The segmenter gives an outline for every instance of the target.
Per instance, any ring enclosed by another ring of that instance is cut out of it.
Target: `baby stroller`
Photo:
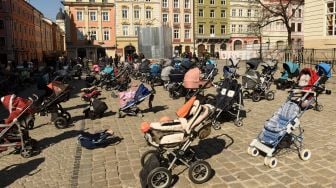
[[[139,72],[141,73],[140,80],[140,81],[144,83],[147,82],[147,79],[149,75],[150,69],[150,61],[147,59],[143,59],[140,64],[139,67]]]
[[[152,85],[156,84],[161,85],[163,81],[162,81],[160,76],[161,74],[161,69],[162,69],[160,64],[158,64],[154,63],[156,64],[151,64],[150,67],[150,73],[147,79],[147,80],[149,84],[154,84]]]
[[[168,60],[164,63],[163,68],[161,72],[161,79],[163,82],[163,86],[167,91],[168,87],[169,83],[170,83],[170,79],[169,76],[174,68],[172,65],[170,60]]]
[[[324,84],[331,75],[330,70],[330,65],[326,64],[320,64],[316,67],[318,71],[317,73],[309,68],[303,69],[301,72],[299,80],[299,85],[301,89],[297,89],[291,90],[288,99],[279,109],[265,124],[263,131],[258,136],[258,137],[251,142],[248,149],[248,153],[253,156],[258,156],[259,151],[264,152],[266,156],[263,163],[271,168],[277,167],[277,160],[274,156],[282,149],[288,148],[297,150],[301,159],[305,161],[311,157],[311,152],[303,147],[303,130],[300,124],[300,119],[304,112],[312,107],[312,105],[318,106],[317,99],[320,94],[325,91],[328,94],[332,93],[324,88]],[[298,129],[298,135],[294,131]]]
[[[212,174],[212,170],[209,164],[205,161],[196,158],[194,150],[190,146],[196,138],[203,139],[209,136],[211,132],[211,122],[208,121],[213,111],[210,105],[200,105],[200,102],[193,96],[176,114],[180,117],[175,120],[164,120],[160,122],[155,122],[151,123],[145,122],[141,124],[141,131],[145,134],[145,138],[148,144],[156,148],[155,150],[150,150],[144,153],[141,158],[141,164],[143,168],[140,172],[140,177],[142,185],[147,185],[150,187],[171,187],[172,175],[172,171],[178,161],[181,162],[189,168],[189,177],[192,182],[198,184],[204,183],[210,179]]]
[[[82,88],[81,91],[82,92],[84,93],[81,97],[82,100],[88,102],[89,102],[91,98],[96,98],[101,95],[101,91],[97,89],[97,87],[95,86],[93,86],[89,88]]]
[[[75,78],[76,76],[80,81],[82,74],[82,66],[81,64],[78,64],[74,65],[70,71],[71,76]]]
[[[270,91],[270,87],[272,83],[273,79],[273,76],[276,71],[276,64],[273,63],[273,61],[268,61],[265,63],[263,63],[263,68],[262,73],[264,74],[260,74],[257,70],[260,61],[256,60],[251,60],[253,61],[247,61],[246,63],[248,67],[246,72],[244,76],[242,78],[242,84],[244,88],[243,94],[244,98],[252,98],[252,102],[257,102],[261,100],[262,96],[268,100],[274,100],[274,95],[275,95],[274,91]]]
[[[235,58],[229,58],[228,63],[227,65],[223,67],[223,74],[224,78],[234,79],[238,77],[239,75],[237,73],[239,63],[239,59]]]
[[[140,85],[135,92],[131,88],[131,91],[125,92],[121,92],[119,93],[120,103],[120,107],[118,115],[119,118],[125,117],[123,116],[127,115],[134,116],[138,115],[138,116],[142,117],[143,115],[137,105],[138,105],[143,102],[146,98],[149,98],[149,108],[152,108],[152,101],[154,100],[155,90],[151,85],[152,89],[153,90],[150,90],[142,84],[140,84]]]
[[[239,127],[243,125],[242,117],[246,117],[246,111],[244,110],[244,106],[241,88],[241,86],[236,79],[226,78],[214,84],[217,89],[217,96],[210,94],[206,95],[206,103],[215,106],[215,112],[212,117],[212,125],[215,130],[217,130],[221,128],[219,120],[221,118],[230,116],[234,118],[234,124]]]
[[[300,68],[299,64],[295,63],[293,63],[292,61],[288,61],[282,65],[284,70],[280,78],[276,80],[276,88],[282,90],[291,88],[295,82],[295,81],[292,80],[295,79],[298,75],[299,77]]]
[[[60,83],[61,82],[54,81],[47,85],[50,90],[51,94],[45,97],[45,98],[42,103],[38,108],[38,112],[40,112],[40,115],[45,115],[49,113],[51,113],[51,121],[54,123],[55,127],[61,129],[66,127],[70,123],[71,117],[70,113],[63,109],[60,103],[65,102],[69,100],[70,96],[71,87],[69,85]]]
[[[207,79],[211,79],[213,80],[216,75],[217,75],[218,71],[216,62],[214,60],[208,59],[210,60],[207,60],[204,67],[202,67],[203,70],[202,71],[204,75],[205,78]]]
[[[35,118],[34,118],[32,106],[34,102],[33,98],[28,100],[20,97],[16,97],[15,95],[8,95],[1,98],[1,101],[5,107],[9,112],[9,117],[3,121],[0,125],[0,153],[5,151],[9,148],[14,147],[15,149],[20,151],[22,157],[26,158],[30,157],[33,153],[34,141],[29,135],[29,131],[28,130],[34,126],[34,122]]]
[[[108,107],[105,102],[99,100],[95,98],[92,98],[91,97],[89,106],[85,107],[83,111],[85,118],[89,118],[88,117],[93,120],[94,119],[97,117],[99,118],[103,117],[103,116],[105,112],[108,108]]]
[[[202,78],[200,69],[197,67],[195,67],[191,69],[185,74],[183,81],[183,85],[186,90],[187,90],[186,97],[187,100],[191,98],[195,93],[198,93],[200,88],[204,89],[209,88],[212,86],[213,76],[209,75],[205,78]],[[212,73],[214,73],[213,71]]]
[[[186,95],[187,91],[183,86],[183,80],[186,73],[191,67],[192,65],[189,59],[180,59],[182,60],[177,62],[181,63],[177,66],[176,66],[176,63],[175,66],[176,67],[179,67],[172,70],[169,76],[170,82],[167,87],[167,88],[169,92],[169,96],[174,99],[178,99],[178,98]],[[174,61],[177,61],[176,58]]]

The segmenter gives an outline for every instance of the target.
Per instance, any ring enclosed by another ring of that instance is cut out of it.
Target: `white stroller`
[[[321,77],[319,78],[316,72],[308,68],[302,70],[300,75],[299,86],[304,89],[292,90],[288,99],[270,119],[265,124],[263,131],[250,144],[248,148],[248,154],[254,156],[258,156],[260,151],[266,154],[264,161],[265,165],[273,168],[277,166],[277,160],[274,156],[282,149],[288,148],[297,150],[301,159],[305,161],[311,157],[311,151],[303,148],[303,130],[300,125],[300,118],[306,110],[310,109],[314,104],[316,108],[322,108],[317,103],[317,98],[324,90],[328,95],[331,91],[325,90],[324,85],[325,81],[331,76],[330,71],[330,65],[326,64],[317,64],[318,73]],[[298,128],[298,134],[294,133]]]
[[[206,182],[211,178],[212,172],[210,165],[206,161],[200,160],[195,157],[195,152],[190,147],[191,144],[196,138],[203,139],[209,136],[211,131],[211,122],[209,118],[213,112],[213,108],[208,105],[200,105],[200,102],[193,96],[181,109],[189,105],[190,107],[186,108],[189,113],[184,117],[180,117],[176,120],[170,120],[162,122],[148,123],[142,124],[142,130],[145,134],[145,138],[149,145],[156,147],[156,150],[150,150],[142,155],[141,162],[144,172],[148,167],[147,162],[152,159],[153,155],[159,162],[159,165],[153,169],[147,170],[149,173],[145,180],[141,179],[150,187],[171,187],[172,174],[171,172],[177,162],[180,161],[189,168],[189,177],[192,182],[199,184]]]

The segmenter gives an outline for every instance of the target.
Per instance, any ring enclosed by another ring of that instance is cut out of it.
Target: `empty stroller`
[[[277,64],[272,61],[268,61],[262,64],[263,66],[262,74],[260,74],[257,70],[260,61],[256,60],[252,60],[254,61],[247,61],[246,63],[248,67],[246,72],[244,76],[242,78],[242,84],[244,88],[243,94],[244,98],[252,98],[252,101],[256,102],[260,101],[262,97],[266,98],[268,100],[274,100],[274,95],[275,95],[274,91],[270,91],[270,88],[273,81],[273,76],[277,69],[276,70],[276,65]]]
[[[31,108],[34,101],[31,99],[27,100],[20,97],[16,97],[15,95],[8,95],[1,98],[1,101],[5,107],[9,112],[9,117],[2,122],[1,121],[0,128],[0,153],[4,151],[8,150],[8,148],[13,147],[17,150],[20,150],[21,156],[26,158],[31,156],[33,151],[34,144],[34,140],[30,138],[28,129],[34,126],[34,120],[33,109]]]
[[[169,96],[174,99],[178,99],[178,98],[186,95],[187,91],[183,86],[183,80],[186,73],[192,66],[192,65],[189,59],[187,59],[175,58],[174,61],[175,64],[174,65],[175,69],[172,70],[169,76],[170,82],[167,87],[167,88],[169,92]]]
[[[224,78],[234,79],[238,77],[238,76],[237,72],[239,63],[239,59],[235,58],[229,58],[227,65],[223,67],[223,74]]]
[[[226,115],[230,116],[234,118],[234,124],[237,126],[242,126],[243,124],[242,118],[246,116],[246,112],[244,109],[243,99],[242,95],[241,86],[236,79],[226,78],[214,84],[217,89],[217,96],[210,94],[206,95],[206,103],[210,104],[215,106],[215,112],[212,118],[212,125],[215,130],[221,129],[219,119]]]
[[[156,84],[161,85],[162,83],[161,76],[160,78],[161,73],[161,69],[162,69],[160,64],[155,63],[150,65],[150,69],[149,76],[147,78],[147,82],[150,84],[154,84],[152,85]]]
[[[54,81],[49,84],[48,85],[49,90],[50,88],[51,93],[48,97],[47,95],[38,109],[38,112],[40,112],[40,115],[45,115],[49,113],[51,113],[51,121],[54,123],[55,127],[61,129],[61,128],[65,128],[70,123],[71,117],[70,113],[63,109],[60,103],[65,102],[69,100],[70,96],[71,87],[69,85],[60,83],[61,82]]]
[[[204,75],[204,78],[208,79],[212,79],[213,80],[216,75],[217,75],[218,71],[216,62],[214,60],[208,59],[210,60],[207,60],[204,67],[202,67],[202,71]]]
[[[145,138],[148,144],[156,148],[156,150],[150,150],[144,153],[141,158],[141,163],[143,168],[140,172],[141,181],[142,185],[147,185],[150,187],[171,187],[172,175],[172,170],[178,161],[179,161],[186,165],[189,169],[189,177],[192,182],[198,184],[204,183],[210,179],[212,172],[210,165],[206,161],[200,160],[195,157],[195,151],[189,147],[196,138],[203,139],[209,136],[211,132],[211,124],[208,120],[212,112],[211,106],[207,105],[200,105],[200,102],[193,96],[182,108],[186,109],[187,114],[177,113],[180,117],[175,120],[171,120],[160,122],[147,123],[147,122],[142,123],[141,128],[142,132],[145,134]],[[153,161],[157,161],[156,166],[151,168],[151,164]]]
[[[87,102],[89,102],[91,98],[96,98],[101,95],[101,91],[97,89],[97,87],[95,86],[93,86],[89,88],[83,88],[82,87],[81,92],[85,93],[81,96],[81,99]]]
[[[144,101],[147,98],[149,98],[149,108],[152,108],[152,101],[154,100],[155,90],[152,86],[152,90],[150,90],[142,84],[140,84],[136,91],[132,90],[127,92],[121,92],[119,93],[120,103],[120,107],[118,115],[119,118],[123,117],[126,115],[136,116],[137,115],[142,117],[143,115],[137,105]]]
[[[288,99],[279,109],[265,124],[263,131],[259,134],[257,138],[252,141],[248,149],[248,153],[253,156],[258,156],[259,151],[263,152],[267,155],[264,160],[264,164],[272,168],[276,167],[277,163],[277,159],[274,156],[282,149],[288,148],[297,150],[301,159],[305,161],[311,157],[311,152],[303,147],[303,130],[300,124],[300,119],[306,110],[310,109],[313,104],[317,105],[317,98],[322,92],[327,91],[327,95],[331,93],[325,89],[324,84],[331,75],[330,70],[330,65],[326,64],[317,65],[318,74],[309,68],[303,69],[300,74],[299,85],[302,89],[291,90]],[[298,134],[293,133],[298,128]]]
[[[186,90],[187,90],[186,97],[187,100],[191,98],[195,93],[198,93],[200,88],[204,89],[208,88],[212,86],[211,82],[213,81],[213,76],[209,75],[205,78],[202,78],[201,72],[199,68],[197,67],[195,67],[191,69],[185,74],[183,81],[183,85]],[[214,73],[213,71],[212,73]]]
[[[161,80],[162,80],[164,85],[163,85],[165,89],[168,89],[168,86],[170,82],[169,74],[170,76],[171,72],[174,68],[172,65],[170,60],[166,60],[163,66],[163,68],[161,72]]]
[[[280,78],[275,81],[277,89],[281,89],[282,90],[291,88],[294,85],[295,81],[293,81],[294,78],[295,80],[298,75],[299,77],[300,68],[299,64],[295,63],[293,63],[292,61],[288,61],[282,65],[284,70]]]

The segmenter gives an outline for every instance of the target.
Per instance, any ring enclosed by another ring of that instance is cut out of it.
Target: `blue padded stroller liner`
[[[138,88],[135,94],[134,99],[128,102],[127,103],[124,107],[120,108],[123,110],[135,105],[136,103],[140,102],[151,95],[151,93],[147,87],[145,87],[142,83]]]

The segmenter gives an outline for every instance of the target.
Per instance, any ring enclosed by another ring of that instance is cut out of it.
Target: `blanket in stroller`
[[[288,101],[280,107],[276,113],[274,114],[272,118],[265,122],[265,125],[263,130],[259,137],[262,143],[273,146],[279,141],[280,141],[280,138],[286,134],[287,128],[288,125],[291,124],[294,119],[299,115],[301,110],[299,106],[295,103],[291,101]]]
[[[27,106],[28,106],[32,103],[29,100],[19,97],[13,94],[14,95],[8,95],[1,98],[1,101],[5,108],[9,111],[9,115],[7,119],[5,119],[5,124],[9,124],[10,123],[21,114],[21,112],[25,110]]]

